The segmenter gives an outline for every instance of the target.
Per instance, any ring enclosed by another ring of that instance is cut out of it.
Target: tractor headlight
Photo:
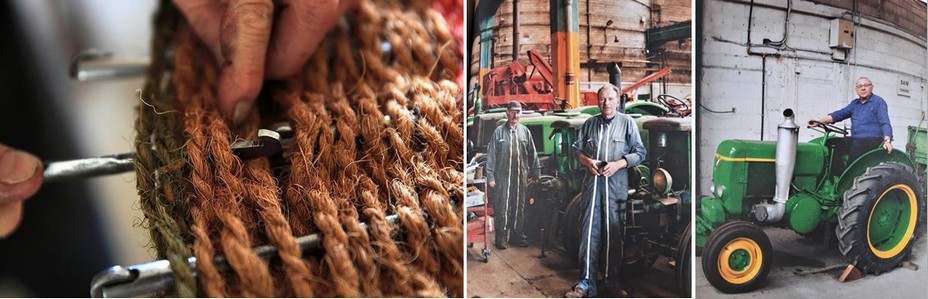
[[[651,180],[652,185],[655,189],[655,190],[661,194],[665,194],[670,192],[672,185],[672,177],[668,171],[662,168],[658,168],[652,173]]]

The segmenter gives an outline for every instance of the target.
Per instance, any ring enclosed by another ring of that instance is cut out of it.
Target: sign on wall
[[[910,97],[911,84],[911,80],[905,77],[901,77],[898,79],[897,86],[897,95],[901,96]]]

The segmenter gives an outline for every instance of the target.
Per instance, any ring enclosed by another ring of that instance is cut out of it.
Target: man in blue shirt
[[[848,118],[852,119],[851,138],[847,139],[847,143],[849,150],[849,156],[848,161],[852,161],[868,151],[875,149],[881,142],[883,147],[889,154],[892,150],[892,128],[889,119],[887,105],[883,98],[872,93],[873,87],[871,80],[866,77],[860,77],[856,82],[855,88],[859,98],[853,100],[845,107],[829,114],[818,121],[827,124],[841,121]]]

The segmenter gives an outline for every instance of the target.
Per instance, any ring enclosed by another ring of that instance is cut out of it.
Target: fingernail
[[[233,121],[236,125],[237,124],[241,123],[246,118],[251,106],[251,104],[247,102],[239,102],[235,107],[233,114]]]
[[[8,150],[0,158],[0,182],[8,184],[16,184],[27,180],[34,175],[39,165],[40,161],[33,156],[24,152],[15,150]]]

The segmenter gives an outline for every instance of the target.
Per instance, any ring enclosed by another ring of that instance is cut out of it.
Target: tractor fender
[[[892,153],[887,154],[883,148],[872,150],[864,154],[856,160],[849,164],[838,180],[835,191],[838,196],[843,195],[847,190],[851,188],[855,178],[863,174],[869,168],[884,162],[895,162],[904,164],[915,170],[914,162],[903,152],[897,149],[893,149]]]

